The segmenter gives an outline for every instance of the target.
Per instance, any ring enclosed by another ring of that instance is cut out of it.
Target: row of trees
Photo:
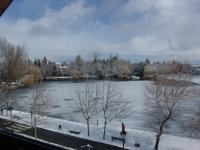
[[[91,61],[84,61],[81,57],[79,54],[75,59],[74,61],[67,63],[68,62],[64,62],[60,65],[55,63],[49,60],[45,57],[42,59],[37,59],[33,61],[33,64],[41,69],[42,74],[44,78],[47,77],[56,76],[60,76],[63,74],[61,69],[59,68],[63,67],[67,67],[66,68],[64,75],[70,76],[74,79],[78,79],[83,78],[87,76],[95,76],[99,79],[104,79],[108,75],[112,76],[116,75],[116,78],[126,79],[130,78],[131,72],[132,74],[132,64],[127,61],[118,58],[118,56],[112,56],[111,55],[109,59],[98,59],[96,55],[95,55],[93,60]]]
[[[25,85],[25,86],[29,86],[32,85],[37,82],[40,81],[42,76],[40,68],[34,65],[31,62],[28,58],[28,57],[25,51],[25,47],[24,46],[16,45],[12,44],[5,39],[4,38],[0,38],[0,81],[9,83],[19,81],[16,83],[21,83]]]
[[[18,45],[16,46],[8,42],[6,39],[0,38],[0,62],[1,80],[9,82],[15,81],[22,77],[24,74],[26,58],[25,47],[23,46]]]
[[[119,58],[118,55],[114,56],[111,55],[108,59],[99,59],[95,54],[93,60],[89,61],[84,61],[80,55],[79,55],[71,62],[64,62],[61,64],[57,64],[54,62],[49,60],[45,57],[42,59],[36,59],[32,62],[29,63],[33,64],[41,69],[42,76],[45,78],[48,77],[65,75],[70,76],[74,79],[79,79],[84,78],[90,76],[96,77],[98,79],[103,79],[108,78],[108,76],[115,79],[131,79],[131,75],[134,75],[139,77],[142,79],[146,78],[145,77],[145,66],[149,65],[150,61],[147,59],[143,62],[135,63],[131,63],[128,61]],[[66,72],[62,73],[62,67],[66,67],[64,71]],[[147,69],[146,72],[148,71]]]
[[[93,60],[92,61],[84,62],[80,55],[78,55],[73,63],[71,63],[70,67],[73,72],[76,72],[82,76],[90,75],[95,76],[99,79],[102,79],[106,77],[107,76],[112,76],[116,78],[126,79],[130,78],[131,72],[132,67],[130,62],[121,59],[120,60],[118,56],[110,56],[110,58],[106,59],[98,59],[97,55],[95,55]]]
[[[102,84],[87,82],[84,83],[86,84],[82,87],[79,86],[75,91],[76,100],[78,100],[77,103],[78,108],[83,115],[83,116],[87,123],[87,132],[89,137],[90,135],[90,121],[95,115],[100,114],[102,117],[104,121],[103,140],[105,140],[106,134],[106,128],[108,123],[120,116],[123,115],[129,111],[129,103],[123,99],[122,93],[121,93],[120,89],[115,87],[110,81],[106,81],[108,82],[103,82]]]
[[[64,62],[61,64],[56,64],[56,63],[49,60],[45,57],[42,59],[37,59],[33,62],[31,63],[35,65],[41,69],[42,75],[45,79],[46,77],[59,76],[69,76],[73,79],[80,79],[84,78],[91,77],[98,79],[105,79],[107,78],[119,80],[126,80],[131,79],[133,75],[139,77],[141,80],[146,79],[155,79],[157,74],[161,74],[162,68],[167,68],[174,64],[178,64],[183,68],[187,69],[188,70],[192,70],[192,68],[190,64],[177,62],[177,61],[162,62],[162,63],[158,62],[150,63],[149,59],[136,63],[132,63],[126,60],[121,59],[117,56],[119,55],[112,56],[112,54],[109,58],[105,59],[101,59],[96,56],[95,54],[93,60],[88,61],[84,61],[80,55],[79,55],[71,62]]]
[[[135,63],[133,64],[128,61],[124,60],[119,58],[118,55],[112,56],[112,55],[107,59],[101,59],[96,56],[98,55],[94,55],[94,57],[92,61],[86,61],[86,62],[82,59],[80,55],[78,55],[75,59],[69,66],[70,69],[69,74],[80,78],[85,76],[88,75],[96,76],[99,79],[103,79],[109,76],[110,77],[116,79],[130,79],[131,77],[131,75],[135,75],[141,78],[141,80],[144,76],[144,66],[148,63],[150,64],[148,58],[146,62]]]

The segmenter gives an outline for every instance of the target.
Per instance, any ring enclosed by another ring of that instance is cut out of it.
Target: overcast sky
[[[96,53],[100,56],[108,56],[111,54],[118,54],[121,58],[126,58],[132,61],[138,61],[147,57],[152,60],[173,59],[175,58],[195,63],[200,61],[200,0],[14,0],[3,16],[0,19],[0,36],[8,38],[7,40],[16,44],[25,44],[29,57],[33,58],[46,56],[49,58],[57,61],[68,60],[78,54],[81,54],[84,58],[89,58]]]

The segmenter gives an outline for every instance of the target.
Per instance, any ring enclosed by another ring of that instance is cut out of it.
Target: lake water
[[[148,115],[145,111],[146,106],[145,105],[144,96],[145,88],[151,81],[110,81],[122,91],[124,97],[127,101],[131,102],[131,109],[128,114],[120,117],[112,121],[109,125],[112,126],[120,127],[123,121],[128,128],[132,128],[137,129],[146,130],[150,131],[151,130],[146,123]],[[78,86],[83,86],[85,83],[62,82],[57,82],[51,81],[53,82],[48,82],[40,83],[39,86],[44,87],[48,90],[51,96],[52,100],[51,106],[45,110],[45,114],[52,117],[60,118],[72,121],[86,123],[81,113],[77,111],[76,104],[74,98],[74,89]],[[30,111],[29,106],[32,99],[32,94],[33,88],[25,88],[17,90],[18,97],[19,97],[18,101],[18,105],[15,109],[26,111]],[[182,120],[186,120],[191,114],[191,109],[184,111],[185,114],[181,118],[180,120],[172,121],[170,127],[167,131],[169,133],[185,136],[186,134],[182,126]],[[98,114],[92,119],[92,124],[96,124],[97,119],[100,125],[104,122]],[[199,77],[193,80],[199,83]],[[192,101],[190,108],[193,107],[194,103]],[[101,82],[103,81],[98,81]]]

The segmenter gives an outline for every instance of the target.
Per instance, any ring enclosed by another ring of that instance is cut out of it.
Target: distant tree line
[[[93,59],[89,61],[84,61],[82,57],[79,55],[72,61],[67,63],[66,61],[61,63],[62,64],[56,64],[56,63],[49,60],[45,57],[42,60],[38,59],[34,60],[34,65],[35,65],[41,69],[42,75],[45,79],[46,77],[61,76],[69,76],[73,79],[79,79],[92,77],[95,78],[99,80],[104,79],[127,80],[132,79],[133,75],[140,78],[140,80],[149,79],[155,79],[156,75],[160,73],[162,69],[162,68],[166,68],[169,67],[174,64],[179,65],[180,69],[185,68],[185,70],[192,70],[191,65],[187,63],[182,63],[177,61],[161,62],[155,62],[151,63],[149,59],[147,57],[145,61],[143,61],[136,63],[132,63],[129,61],[122,59],[117,55],[110,55],[110,57],[106,59],[105,58],[101,59],[96,55],[95,54]]]
[[[30,86],[37,82],[45,80],[48,77],[52,77],[67,76],[74,80],[78,79],[93,78],[100,80],[104,79],[123,80],[129,80],[135,77],[139,77],[140,80],[149,79],[155,79],[157,74],[159,74],[161,68],[166,68],[173,64],[180,65],[178,66],[186,69],[191,68],[190,64],[182,63],[176,61],[166,62],[157,62],[151,63],[149,59],[135,63],[131,63],[130,61],[122,59],[117,55],[111,55],[107,58],[98,58],[98,55],[94,55],[93,59],[88,61],[83,60],[83,58],[79,55],[75,57],[74,61],[65,62],[65,61],[59,64],[54,61],[49,60],[45,57],[41,59],[30,60],[27,55],[25,51],[25,46],[16,45],[9,43],[5,38],[0,38],[0,80],[7,82],[14,82],[19,81],[25,85]]]
[[[32,62],[32,64],[33,64],[41,69],[42,76],[43,76],[45,80],[46,77],[61,76],[64,74],[64,76],[69,76],[73,79],[80,79],[88,77],[94,77],[100,80],[104,79],[109,77],[115,79],[130,79],[134,72],[136,73],[135,75],[143,76],[143,74],[140,74],[135,71],[144,72],[139,70],[144,68],[140,67],[141,63],[137,64],[132,64],[128,61],[121,59],[116,55],[117,56],[111,56],[107,59],[98,59],[97,55],[94,56],[93,60],[89,61],[84,61],[80,55],[78,55],[75,59],[74,61],[68,63],[64,62],[60,64],[56,64],[56,63],[49,60],[45,57],[42,59],[37,59]],[[65,70],[62,70],[62,67],[66,67]],[[137,68],[133,67],[135,66],[139,66]],[[133,70],[136,69],[136,71]],[[65,71],[64,73],[62,72]]]

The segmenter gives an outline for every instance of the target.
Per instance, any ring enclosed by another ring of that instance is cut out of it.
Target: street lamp
[[[125,130],[125,126],[123,122],[122,124],[122,132],[121,130],[120,134],[123,140],[123,148],[124,150],[125,139],[127,132]]]

